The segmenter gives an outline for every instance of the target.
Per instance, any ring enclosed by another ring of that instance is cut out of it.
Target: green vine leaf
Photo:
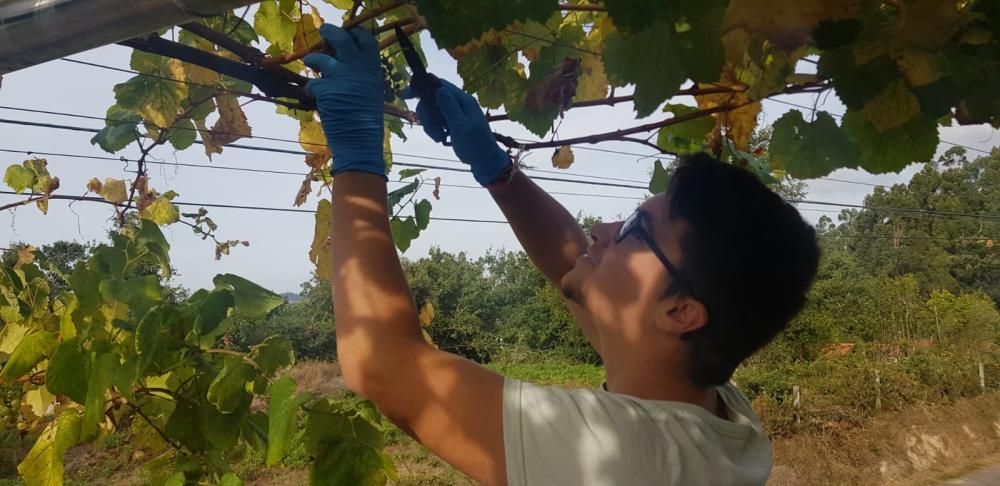
[[[6,170],[4,178],[4,183],[11,187],[15,192],[19,194],[25,190],[30,188],[34,185],[35,179],[34,173],[26,167],[20,164],[12,164]]]
[[[0,372],[0,381],[8,382],[27,374],[44,359],[52,354],[56,346],[57,334],[48,332],[40,331],[25,336],[17,345],[8,358],[3,368]]]
[[[223,414],[235,412],[241,402],[248,397],[247,384],[253,380],[256,374],[251,366],[238,357],[226,357],[222,369],[209,386],[207,398]]]
[[[860,155],[856,145],[847,136],[827,112],[817,112],[813,122],[808,123],[804,120],[801,111],[791,110],[774,123],[772,136],[768,149],[769,160],[777,168],[784,169],[793,177],[806,179],[825,176],[838,168],[847,167],[854,168],[858,166]]]
[[[931,161],[939,141],[936,123],[931,119],[921,116],[917,117],[903,125],[890,130],[880,131],[862,112],[848,111],[843,120],[843,129],[851,140],[861,148],[861,167],[872,173],[898,172],[911,163]]]
[[[244,278],[231,274],[222,274],[217,276],[212,280],[217,289],[226,289],[231,290],[234,298],[234,309],[247,317],[257,317],[265,315],[275,308],[285,302],[284,298]]]
[[[666,126],[660,129],[657,136],[657,146],[669,152],[680,154],[689,154],[703,151],[707,136],[715,126],[715,120],[711,117],[701,117],[673,125]],[[664,112],[672,113],[675,117],[697,112],[698,108],[685,105],[667,103],[664,108]]]
[[[438,45],[445,48],[455,47],[477,38],[487,31],[494,29],[501,29],[516,21],[524,22],[532,20],[543,22],[556,11],[557,0],[510,0],[498,3],[488,0],[417,0],[417,8],[421,15],[426,18],[431,33]],[[457,23],[455,19],[463,19]]]

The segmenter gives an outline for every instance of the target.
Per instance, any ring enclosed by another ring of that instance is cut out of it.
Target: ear
[[[707,324],[708,316],[707,308],[699,301],[687,296],[672,296],[662,299],[656,311],[655,322],[659,329],[666,332],[679,335],[699,329]]]

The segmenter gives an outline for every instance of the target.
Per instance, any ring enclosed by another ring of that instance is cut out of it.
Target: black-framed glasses
[[[691,290],[686,279],[677,267],[673,265],[663,252],[657,245],[647,228],[650,217],[645,211],[639,210],[628,217],[624,222],[614,240],[616,244],[633,234],[639,237],[661,262],[673,279],[673,290],[679,290],[684,289]]]

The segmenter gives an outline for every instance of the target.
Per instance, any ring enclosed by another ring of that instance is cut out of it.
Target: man
[[[415,306],[390,236],[383,146],[382,82],[377,43],[364,29],[344,30],[325,24],[320,33],[336,50],[337,58],[312,53],[304,62],[323,76],[307,85],[317,99],[324,130],[333,153],[332,276],[338,355],[347,387],[372,401],[400,428],[468,476],[483,483],[521,485],[764,484],[773,461],[770,444],[747,400],[728,381],[739,363],[774,337],[802,307],[819,258],[813,231],[794,210],[745,171],[698,155],[675,170],[668,192],[649,198],[625,222],[594,225],[589,241],[569,212],[510,164],[509,156],[498,147],[475,99],[448,83],[438,89],[435,107],[422,100],[417,109],[427,133],[438,142],[443,138],[442,123],[448,125],[457,157],[469,164],[476,180],[490,190],[534,264],[564,293],[566,304],[606,365],[606,384],[602,389],[562,390],[507,379],[475,363],[434,348],[423,340]]]

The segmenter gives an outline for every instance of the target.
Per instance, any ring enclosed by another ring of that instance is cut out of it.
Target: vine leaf
[[[100,185],[100,195],[107,201],[117,204],[123,203],[128,197],[126,186],[126,182],[124,180],[111,178],[110,177],[105,179],[103,185]]]
[[[180,214],[176,206],[171,203],[171,197],[163,196],[159,196],[150,204],[141,210],[140,215],[142,218],[147,219],[158,225],[168,225],[179,221]]]
[[[264,316],[276,307],[284,303],[284,298],[244,278],[231,274],[219,274],[212,280],[217,289],[229,289],[233,292],[235,310],[248,317],[257,317]]]
[[[658,194],[666,191],[669,183],[669,174],[663,165],[661,161],[657,159],[654,164],[653,173],[648,188],[651,194]]]
[[[3,368],[0,372],[0,382],[9,382],[28,373],[40,362],[52,353],[56,347],[56,333],[40,331],[25,336],[17,345],[8,358]]]
[[[221,413],[226,414],[235,412],[241,403],[248,395],[246,388],[247,383],[253,380],[256,374],[251,366],[238,357],[225,357],[222,369],[208,387],[207,398]]]
[[[74,409],[70,408],[64,410],[56,419],[49,424],[38,438],[26,457],[18,466],[18,472],[27,484],[50,485],[59,485],[63,484],[64,467],[63,458],[66,450],[78,443],[82,420],[80,414]]]
[[[900,126],[919,114],[921,110],[918,99],[903,80],[899,80],[890,84],[878,95],[865,104],[863,111],[870,122],[880,131],[886,131]]]
[[[617,31],[608,34],[605,44],[603,60],[608,79],[616,86],[635,85],[635,109],[639,117],[648,116],[664,101],[673,95],[688,76],[675,49],[670,47],[674,33],[674,23],[666,20],[661,20],[641,31],[633,33]],[[638,52],[647,53],[642,56],[634,55]]]
[[[840,167],[857,168],[860,154],[857,147],[837,125],[830,114],[825,112],[817,112],[814,122],[808,123],[804,120],[801,111],[791,109],[773,124],[773,132],[768,149],[768,159],[774,167],[782,169],[795,178],[812,178],[825,176]]]
[[[4,178],[4,183],[11,187],[15,192],[19,194],[25,190],[30,188],[34,185],[35,175],[31,170],[20,164],[12,164],[6,170]]]
[[[128,305],[131,310],[139,315],[144,315],[153,305],[162,300],[161,288],[158,276],[154,275],[147,275],[124,279],[116,278],[102,280],[99,285],[99,289],[102,296],[106,301],[117,302]]]
[[[46,388],[53,394],[67,396],[74,401],[80,404],[85,403],[87,393],[89,370],[89,357],[87,353],[81,346],[78,339],[74,337],[63,341],[57,348],[50,359],[46,373]]]
[[[726,138],[730,139],[736,148],[744,151],[748,150],[750,136],[757,123],[757,117],[761,108],[759,101],[746,104],[752,100],[751,95],[746,86],[740,79],[738,70],[732,65],[726,65],[721,74],[717,85],[732,88],[733,91],[720,93],[695,96],[698,107],[703,110],[725,105],[745,105],[737,109],[713,114],[716,121],[715,131],[712,135],[721,134],[721,130],[725,129]]]
[[[428,227],[430,220],[430,216],[432,209],[432,204],[428,199],[423,199],[414,205],[414,217],[417,228],[421,231]]]
[[[859,2],[831,2],[823,0],[745,0],[730,2],[725,14],[724,31],[728,32],[735,29],[742,29],[751,34],[759,36],[787,51],[792,51],[805,43],[813,31],[821,21],[846,19],[856,15]]]
[[[304,439],[305,451],[315,458],[310,474],[310,485],[331,484],[385,484],[386,480],[396,478],[396,472],[391,462],[383,453],[384,437],[381,429],[365,415],[377,417],[377,412],[373,410],[344,409],[328,400],[322,400],[311,406],[307,418]]]
[[[581,73],[577,83],[575,101],[585,101],[606,98],[610,85],[601,57],[591,55],[583,55],[581,59],[580,69]],[[589,51],[599,52],[603,50],[604,42],[607,35],[615,29],[610,17],[603,17],[595,23],[582,46]]]
[[[291,377],[285,376],[271,384],[268,408],[268,439],[266,457],[267,466],[278,464],[291,444],[296,430],[297,415],[299,407],[308,398],[307,394],[296,394],[297,387],[295,381]]]
[[[395,217],[390,220],[390,228],[394,244],[401,252],[405,252],[410,246],[413,240],[419,235],[420,229],[412,217],[403,218]]]
[[[299,142],[304,151],[307,152],[305,162],[309,167],[318,171],[325,171],[327,165],[332,158],[332,153],[327,143],[321,124],[314,120],[304,121],[300,121]]]
[[[872,173],[898,172],[911,163],[931,161],[939,141],[937,127],[934,120],[924,116],[915,117],[905,124],[891,130],[881,131],[867,119],[864,113],[857,111],[848,111],[843,119],[842,126],[848,137],[861,148],[861,167]]]
[[[114,87],[117,104],[127,110],[133,110],[160,130],[172,126],[181,108],[181,104],[188,96],[188,85],[183,82],[176,82],[187,80],[182,63],[178,60],[134,50],[130,66],[140,74]],[[155,74],[155,76],[145,76],[141,74]]]
[[[567,169],[573,164],[575,157],[570,146],[562,146],[555,150],[551,158],[552,166],[559,169]]]
[[[433,321],[435,317],[435,311],[434,307],[431,302],[427,302],[421,309],[418,316],[419,321],[424,328],[429,327]]]
[[[440,46],[444,48],[456,47],[478,38],[491,29],[501,29],[517,21],[525,22],[531,20],[545,22],[556,10],[557,0],[509,0],[502,2],[495,2],[491,0],[454,0],[443,2],[435,0],[417,0],[417,9],[426,20],[431,34]]]
[[[703,151],[707,136],[712,130],[717,122],[711,117],[706,116],[663,127],[658,131],[657,140],[657,146],[666,151],[679,154],[688,154]],[[699,108],[680,104],[667,103],[664,107],[663,112],[673,113],[674,117],[696,112]]]
[[[289,366],[293,365],[295,361],[293,348],[290,342],[287,338],[280,336],[269,336],[261,343],[252,347],[250,354],[250,358],[258,365],[260,372],[267,376],[273,375],[278,371]]]
[[[279,0],[263,0],[259,5],[254,18],[254,30],[267,40],[271,46],[267,51],[273,54],[277,52],[290,52],[293,48],[293,42],[296,31],[296,22],[292,15],[296,7],[294,0],[281,0],[279,5]]]
[[[234,95],[221,95],[216,98],[218,107],[219,117],[210,130],[204,130],[204,122],[195,122],[198,124],[206,154],[211,159],[212,154],[222,153],[222,146],[243,138],[252,136],[252,130],[248,123],[247,117],[240,105],[238,98]]]
[[[329,243],[329,233],[331,213],[331,202],[327,199],[321,199],[318,203],[315,215],[315,221],[314,234],[309,253],[309,259],[315,266],[316,276],[328,282],[330,278]]]
[[[84,413],[80,433],[81,440],[88,440],[96,434],[99,424],[103,421],[105,412],[105,392],[112,386],[114,374],[120,363],[117,353],[110,351],[110,345],[106,340],[92,343],[92,348],[96,350],[89,353],[90,369]]]

